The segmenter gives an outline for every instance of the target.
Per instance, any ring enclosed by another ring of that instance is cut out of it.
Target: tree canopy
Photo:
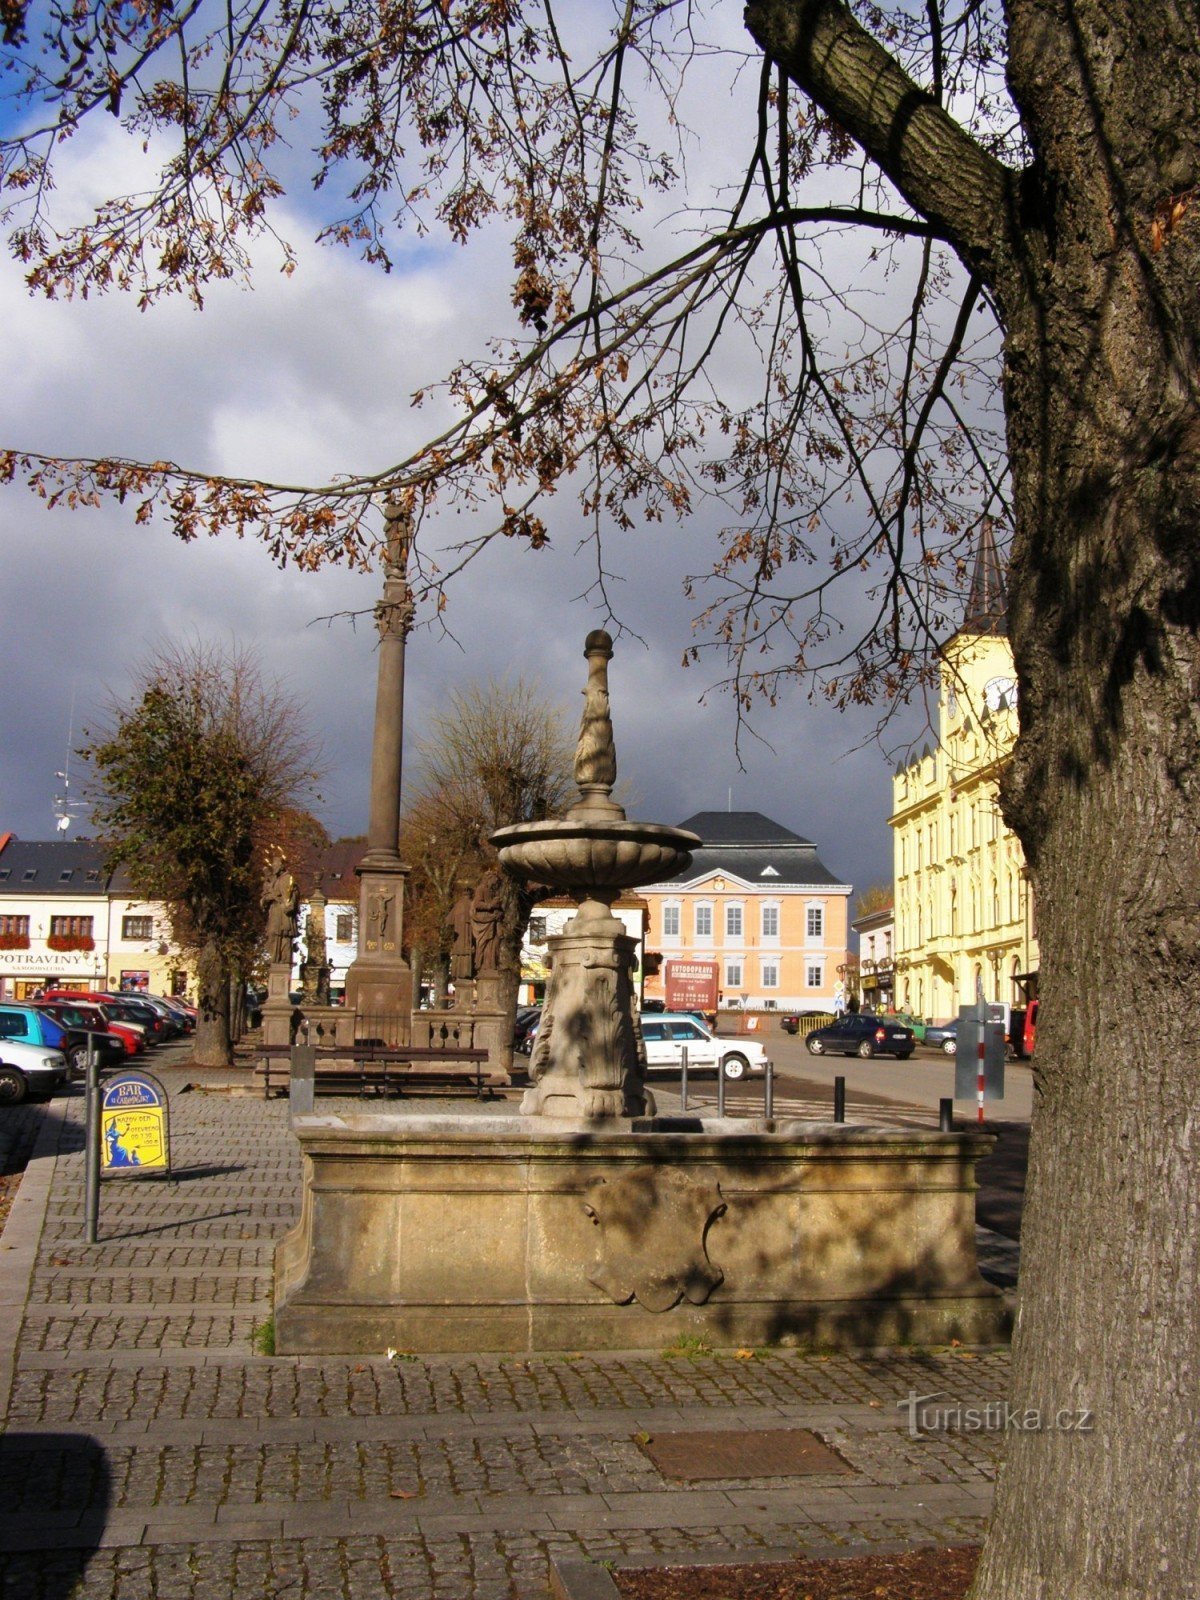
[[[956,263],[942,226],[923,217],[851,151],[845,129],[801,96],[724,5],[632,3],[613,13],[495,0],[316,11],[287,1],[259,8],[93,6],[11,39],[5,61],[12,90],[29,108],[0,146],[0,188],[12,243],[35,291],[57,296],[126,288],[144,304],[252,270],[251,246],[274,230],[285,188],[311,180],[310,214],[321,237],[391,268],[403,230],[458,241],[508,235],[514,317],[486,349],[427,379],[430,439],[402,461],[353,464],[338,484],[289,485],[208,477],[201,463],[63,462],[15,451],[0,456],[0,477],[24,477],[44,496],[121,496],[141,521],[161,513],[184,539],[224,527],[260,533],[280,558],[367,560],[373,535],[366,507],[384,490],[423,510],[455,503],[482,511],[460,561],[499,535],[540,546],[550,535],[552,495],[570,486],[601,554],[609,534],[713,504],[725,527],[701,603],[714,640],[746,683],[774,693],[778,674],[813,671],[837,700],[899,694],[923,671],[926,645],[950,618],[973,535],[983,518],[1006,524],[1002,435],[994,394],[998,341],[985,287]],[[969,6],[930,38],[925,17],[865,6],[906,67],[968,110],[993,164],[1021,143],[998,69],[1000,19],[991,6]],[[64,144],[93,116],[115,119],[147,153],[139,191],[109,197],[88,217],[57,217],[53,181]],[[724,102],[727,148],[717,153],[703,124],[714,93]],[[424,579],[443,588],[457,564]]]
[[[247,977],[259,954],[266,919],[261,901],[265,861],[272,848],[282,850],[295,873],[324,830],[297,805],[312,790],[314,747],[302,730],[299,710],[278,686],[265,681],[249,651],[224,651],[197,644],[162,648],[145,663],[131,701],[114,707],[111,723],[85,751],[94,773],[93,819],[111,865],[120,864],[142,897],[166,905],[175,941],[196,958],[200,981],[200,1017],[196,1045],[197,1060],[229,1061],[230,980]]]

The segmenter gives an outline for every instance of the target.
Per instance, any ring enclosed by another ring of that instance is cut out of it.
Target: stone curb
[[[16,1372],[18,1346],[52,1189],[61,1138],[68,1119],[60,1103],[47,1102],[41,1123],[0,1239],[0,1258],[4,1265],[0,1278],[0,1387],[0,1418],[7,1416]]]

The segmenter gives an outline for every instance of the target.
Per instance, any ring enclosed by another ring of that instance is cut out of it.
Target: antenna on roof
[[[62,788],[60,793],[55,796],[53,806],[56,819],[56,832],[65,833],[83,809],[82,801],[73,799],[70,793],[70,761],[72,750],[76,684],[72,685],[66,753],[63,769],[55,772],[55,777],[61,780]]]

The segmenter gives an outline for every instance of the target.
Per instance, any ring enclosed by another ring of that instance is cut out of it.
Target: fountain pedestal
[[[633,975],[638,945],[605,903],[588,899],[562,933],[548,940],[551,963],[550,977],[530,1070],[534,1081],[522,1100],[521,1112],[587,1122],[607,1118],[631,1118],[654,1112],[654,1102],[644,1087],[645,1051],[634,1013]]]

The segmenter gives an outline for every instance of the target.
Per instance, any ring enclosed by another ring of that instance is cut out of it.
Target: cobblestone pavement
[[[686,1356],[272,1358],[256,1352],[256,1333],[270,1317],[272,1248],[295,1217],[301,1169],[284,1102],[178,1089],[172,1094],[173,1178],[105,1183],[98,1246],[84,1245],[81,1097],[20,1113],[41,1125],[0,1253],[0,1328],[11,1365],[0,1374],[8,1427],[0,1446],[0,1600],[222,1600],[237,1593],[294,1600],[417,1596],[446,1600],[544,1600],[550,1556],[754,1555],[891,1541],[972,1541],[983,1529],[1002,1440],[994,1431],[911,1437],[899,1402],[912,1392],[977,1406],[1004,1398],[1008,1356],[998,1351],[897,1352],[857,1358],[785,1351]],[[658,1432],[811,1428],[853,1469],[810,1476],[685,1482],[664,1478],[641,1447]]]

